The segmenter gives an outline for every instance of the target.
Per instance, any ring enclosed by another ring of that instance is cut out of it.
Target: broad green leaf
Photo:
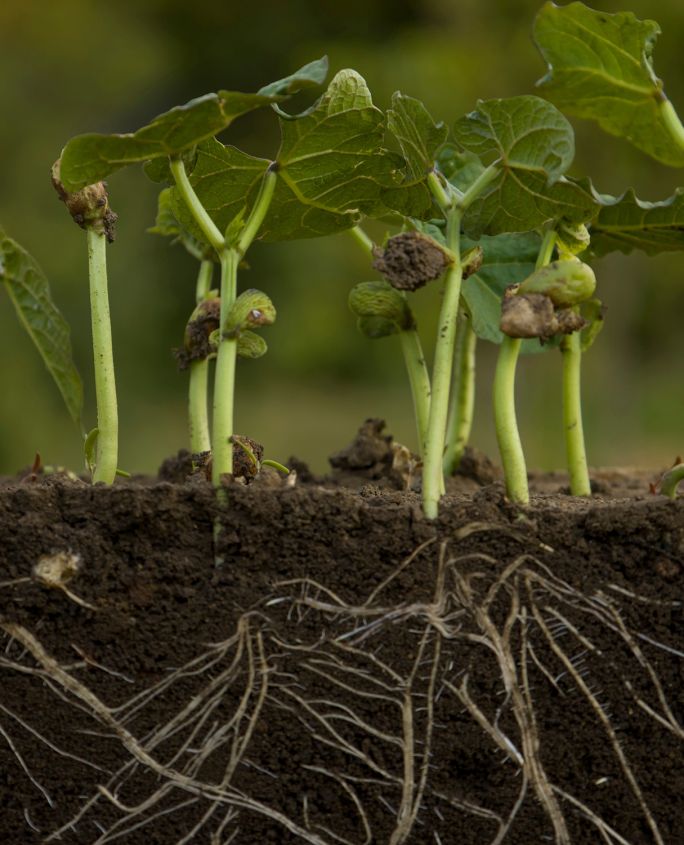
[[[526,95],[504,99],[478,101],[478,108],[457,121],[454,128],[455,139],[460,146],[487,162],[500,160],[503,171],[528,171],[543,175],[550,180],[560,177],[571,164],[574,156],[574,133],[567,119],[551,104],[536,96]]]
[[[149,124],[132,133],[107,135],[99,134],[86,134],[71,139],[63,150],[61,162],[61,178],[67,190],[74,191],[99,181],[118,169],[129,164],[178,154],[223,131],[238,117],[254,109],[282,101],[298,90],[320,84],[327,74],[327,57],[307,65],[289,77],[266,86],[255,94],[226,91],[204,95],[160,115]]]
[[[216,258],[215,251],[199,240],[181,224],[174,213],[172,192],[172,188],[165,188],[160,193],[158,199],[158,206],[155,226],[148,229],[149,233],[170,237],[176,242],[181,243],[192,256],[201,261],[207,258]]]
[[[6,235],[0,227],[0,277],[14,305],[20,321],[33,341],[62,395],[69,413],[75,422],[80,423],[83,398],[82,382],[71,357],[70,329],[64,318],[52,301],[48,281],[38,264],[20,245]]]
[[[476,154],[466,151],[460,151],[452,145],[446,145],[438,155],[437,162],[440,170],[449,182],[461,191],[465,191],[468,187],[474,183],[484,170],[485,166]]]
[[[464,156],[460,167],[454,168],[452,175],[459,183],[461,189],[465,186],[463,173],[466,168],[470,178],[477,176],[476,156],[484,162],[498,162],[501,173],[469,208],[464,218],[464,227],[467,234],[475,238],[484,233],[493,235],[506,232],[523,232],[538,228],[549,220],[564,218],[576,222],[588,221],[596,210],[596,199],[587,186],[565,179],[563,174],[571,164],[574,153],[574,135],[570,124],[554,106],[535,96],[521,96],[501,100],[479,101],[477,110],[457,121],[454,132],[456,140],[470,156]]]
[[[314,108],[298,119],[280,118],[282,141],[277,158],[279,176],[272,200],[259,234],[263,240],[279,240],[320,236],[344,230],[355,225],[363,214],[379,214],[387,211],[381,197],[384,190],[400,181],[397,157],[382,149],[384,126],[382,113],[374,106],[364,80],[352,70],[339,72]],[[223,232],[239,214],[246,215],[253,205],[263,176],[270,163],[210,139],[198,145],[196,163],[190,179],[201,202]],[[172,200],[173,214],[193,236],[202,237],[174,189]]]
[[[662,162],[675,166],[684,166],[684,148],[671,131],[672,108],[663,92],[663,83],[655,74],[652,62],[652,51],[660,29],[656,22],[649,20],[641,21],[630,12],[610,14],[593,10],[578,1],[560,7],[548,1],[538,14],[534,29],[534,39],[549,69],[547,75],[538,82],[546,96],[567,113],[596,120],[605,131],[627,139],[637,147]]]
[[[483,250],[483,264],[476,274],[463,281],[462,294],[471,315],[473,329],[479,338],[498,344],[502,342],[503,336],[499,328],[501,313],[501,303],[505,289],[508,285],[521,282],[534,271],[536,259],[541,245],[541,238],[536,233],[502,234],[494,237],[484,236],[478,241]],[[537,341],[525,341],[522,346],[524,352],[539,351],[541,347]],[[463,248],[467,248],[471,243],[468,239],[464,239]]]
[[[600,202],[587,180],[577,181],[563,177],[549,185],[542,174],[520,171],[512,171],[501,178],[468,208],[463,221],[464,230],[470,237],[479,237],[482,232],[493,235],[508,232],[524,232],[539,228],[549,221],[564,219],[576,224],[588,222],[597,214]]]
[[[396,140],[404,157],[403,178],[401,187],[388,192],[384,198],[388,205],[410,216],[423,217],[429,214],[434,208],[434,202],[427,183],[427,174],[433,170],[438,152],[447,139],[448,130],[444,122],[436,123],[422,103],[418,100],[395,92],[392,98],[392,105],[387,114],[388,129]]]
[[[619,198],[602,197],[604,204],[590,228],[591,242],[590,249],[594,255],[601,256],[613,251],[629,253],[636,248],[651,256],[661,252],[684,250],[684,189],[679,189],[667,200],[659,202],[648,202],[637,199],[633,189],[629,190]]]

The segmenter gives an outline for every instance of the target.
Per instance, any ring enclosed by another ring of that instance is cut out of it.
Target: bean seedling
[[[372,338],[398,333],[406,362],[415,410],[425,516],[435,519],[447,476],[457,469],[472,427],[476,338],[501,345],[494,383],[494,415],[509,499],[521,505],[528,503],[527,470],[516,420],[514,396],[516,366],[520,352],[560,348],[563,362],[562,397],[568,468],[572,494],[590,495],[580,403],[580,361],[603,323],[603,308],[594,296],[595,278],[589,262],[612,251],[656,253],[684,248],[682,191],[661,202],[643,202],[629,189],[616,199],[570,173],[574,155],[574,130],[563,113],[592,119],[666,165],[684,167],[684,130],[654,71],[651,57],[658,26],[628,13],[604,14],[575,1],[561,8],[547,2],[537,16],[533,36],[549,71],[538,84],[538,94],[482,101],[450,127],[434,119],[421,102],[397,91],[386,114],[377,107],[363,78],[353,70],[339,71],[316,102],[298,115],[285,112],[284,105],[292,94],[324,85],[328,60],[320,59],[252,94],[221,90],[173,108],[131,134],[77,136],[67,143],[53,173],[56,188],[88,239],[98,424],[87,440],[88,452],[95,452],[93,480],[112,483],[117,464],[117,416],[106,285],[105,245],[113,236],[113,218],[103,180],[128,164],[143,164],[147,177],[162,185],[154,231],[180,241],[199,263],[193,310],[178,358],[190,371],[189,422],[191,450],[212,453],[212,481],[217,488],[233,471],[234,393],[237,357],[260,358],[268,347],[256,330],[274,322],[276,308],[265,294],[252,288],[238,293],[238,274],[253,242],[314,238],[350,230],[384,280],[366,281],[353,289],[349,301],[364,334]],[[42,275],[19,246],[1,234],[0,272],[24,322],[31,310],[25,296],[41,299],[36,310],[51,315],[62,342],[46,337],[36,340],[75,418],[80,416],[80,389],[62,327],[43,288],[28,290]],[[272,158],[259,158],[217,139],[242,114],[268,107],[280,128],[281,141]],[[418,287],[440,279],[442,297],[430,373],[409,300]],[[376,246],[359,225],[365,219],[380,221],[396,232]],[[209,360],[216,358],[212,417],[208,414]],[[219,289],[212,289],[215,265],[220,269]]]

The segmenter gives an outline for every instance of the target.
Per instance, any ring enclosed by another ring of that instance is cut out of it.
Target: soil
[[[4,633],[0,663],[0,841],[4,843],[256,843],[506,845],[621,843],[674,845],[684,840],[682,593],[684,503],[649,494],[647,473],[594,472],[595,494],[589,499],[569,498],[562,474],[532,478],[532,504],[524,510],[507,502],[497,469],[485,458],[470,451],[433,524],[421,516],[416,462],[369,420],[350,447],[334,455],[332,476],[319,480],[295,459],[296,483],[265,467],[252,483],[229,483],[218,497],[187,454],[164,464],[160,479],[125,479],[110,487],[33,471],[0,486],[0,627]]]

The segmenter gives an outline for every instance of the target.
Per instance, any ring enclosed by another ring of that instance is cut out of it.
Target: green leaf
[[[662,162],[676,166],[684,166],[684,148],[671,133],[668,111],[672,109],[663,92],[663,83],[655,74],[652,63],[652,51],[660,29],[655,21],[640,21],[630,12],[610,14],[593,10],[578,1],[561,7],[548,1],[538,14],[534,29],[534,39],[549,68],[547,75],[538,82],[546,96],[567,113],[596,120],[606,132],[625,138],[637,147]]]
[[[476,238],[485,233],[492,235],[509,232],[524,232],[540,228],[549,221],[565,220],[577,224],[587,222],[597,215],[600,206],[599,201],[588,180],[577,181],[563,177],[549,185],[541,173],[511,171],[508,176],[504,176],[493,183],[492,187],[476,200],[467,210],[463,220],[464,231],[470,236]]]
[[[629,253],[638,248],[650,256],[667,251],[684,250],[684,189],[679,189],[669,198],[660,202],[646,202],[637,198],[632,188],[619,198],[603,197],[604,205],[590,227],[591,252],[598,257],[613,251]]]
[[[448,134],[448,129],[444,123],[436,123],[423,104],[418,100],[395,92],[392,98],[392,105],[387,114],[387,128],[397,141],[404,158],[402,186],[388,193],[385,197],[387,204],[411,216],[425,217],[434,207],[432,195],[427,184],[427,174],[433,170],[438,153],[446,141]]]
[[[450,183],[463,192],[476,181],[485,168],[479,157],[474,153],[466,151],[461,151],[452,145],[446,145],[438,155],[437,162],[440,170]]]
[[[216,253],[183,226],[177,218],[174,212],[172,188],[165,188],[160,193],[158,199],[158,206],[155,226],[148,229],[149,233],[170,237],[176,242],[181,243],[190,254],[198,260],[211,259],[216,260]]]
[[[63,150],[61,162],[61,179],[67,190],[74,191],[99,181],[118,169],[129,164],[178,154],[223,131],[238,117],[257,108],[279,102],[298,90],[320,84],[327,73],[326,57],[307,65],[289,77],[266,86],[255,94],[225,91],[202,96],[160,115],[149,124],[132,133],[107,135],[99,134],[86,134],[71,139]]]
[[[247,330],[243,330],[237,339],[237,355],[242,358],[256,359],[265,355],[268,349],[266,341],[259,335],[254,332]]]
[[[560,177],[570,165],[574,156],[574,136],[572,128],[566,118],[551,104],[536,96],[525,95],[504,99],[478,101],[478,108],[457,121],[454,128],[455,140],[466,150],[475,154],[484,161],[500,160],[503,171],[530,171],[552,179]]]
[[[565,218],[574,222],[583,222],[591,218],[597,210],[597,201],[589,185],[566,179],[562,175],[572,162],[574,151],[574,134],[568,121],[553,105],[535,96],[521,96],[501,100],[479,101],[477,110],[460,119],[455,126],[455,140],[469,153],[451,173],[461,189],[465,188],[463,173],[466,167],[469,177],[477,177],[477,164],[472,155],[484,161],[497,161],[501,172],[499,176],[467,210],[463,223],[466,233],[474,238],[484,233],[492,235],[508,232],[523,232],[538,228],[549,220]]]
[[[298,118],[280,118],[282,141],[278,157],[278,179],[272,200],[259,233],[260,239],[273,240],[313,237],[335,233],[356,225],[363,214],[380,214],[386,211],[382,198],[383,190],[399,183],[398,158],[382,149],[384,130],[383,115],[373,104],[364,80],[352,70],[338,72],[314,108]],[[271,163],[210,139],[198,145],[196,163],[190,179],[200,201],[221,231],[225,231],[233,219],[249,210],[254,203],[264,174]],[[193,236],[201,239],[201,235],[175,189],[172,198],[173,214]]]
[[[0,228],[0,277],[13,303],[20,321],[33,341],[61,393],[69,413],[75,422],[80,422],[83,399],[82,383],[72,359],[69,325],[52,301],[48,280],[35,260]]]
[[[502,343],[503,335],[499,328],[501,313],[501,303],[505,289],[508,285],[521,282],[533,272],[542,239],[535,233],[503,234],[494,237],[484,236],[478,241],[483,250],[483,262],[479,272],[463,281],[462,294],[471,315],[473,329],[479,338],[498,344]],[[521,351],[528,352],[541,350],[540,344],[535,341],[524,341]],[[467,238],[461,245],[465,250],[472,244]]]

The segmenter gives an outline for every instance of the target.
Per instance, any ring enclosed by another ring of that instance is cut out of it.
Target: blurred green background
[[[0,223],[38,259],[51,281],[54,299],[72,325],[74,354],[85,383],[87,429],[95,424],[87,285],[85,237],[70,221],[50,185],[49,169],[69,136],[88,131],[130,131],[170,107],[219,88],[252,91],[327,52],[333,71],[352,66],[366,78],[378,106],[385,108],[394,89],[422,99],[435,117],[450,122],[474,107],[476,99],[531,93],[545,68],[529,36],[538,0],[301,0],[246,2],[151,0],[95,4],[90,0],[4,0],[0,5]],[[415,447],[410,399],[396,337],[372,342],[359,335],[345,301],[351,285],[376,276],[348,234],[326,239],[254,247],[240,284],[267,290],[278,308],[278,322],[264,333],[271,351],[264,359],[240,363],[236,429],[265,443],[267,456],[285,461],[293,452],[321,471],[327,455],[347,443],[365,416],[382,416],[398,440]],[[681,316],[684,312],[684,255],[648,259],[637,254],[604,258],[595,267],[608,313],[604,332],[584,361],[584,409],[589,458],[592,465],[665,466],[683,449],[684,391]],[[110,292],[121,423],[120,466],[131,471],[155,471],[162,459],[186,444],[186,376],[177,373],[170,349],[180,344],[185,321],[192,308],[196,266],[183,249],[145,231],[154,223],[157,189],[138,168],[128,168],[109,178],[111,204],[120,215],[117,240],[109,251]],[[47,463],[82,467],[82,444],[43,365],[4,297],[0,305],[0,472],[10,473],[30,463],[38,449]],[[619,193],[631,184],[644,200],[668,197],[684,177],[577,120],[576,175],[588,173],[602,192]],[[518,378],[520,429],[531,468],[563,467],[558,352],[551,352],[522,360]],[[684,76],[681,61],[684,27],[682,0],[594,0],[604,12],[625,9],[658,20],[663,30],[655,51],[656,68],[680,113],[684,113]],[[481,342],[473,444],[496,456],[489,398],[496,348]],[[277,128],[271,114],[263,111],[238,120],[221,139],[266,156],[277,150]],[[427,288],[416,297],[420,331],[431,349],[439,291]]]

